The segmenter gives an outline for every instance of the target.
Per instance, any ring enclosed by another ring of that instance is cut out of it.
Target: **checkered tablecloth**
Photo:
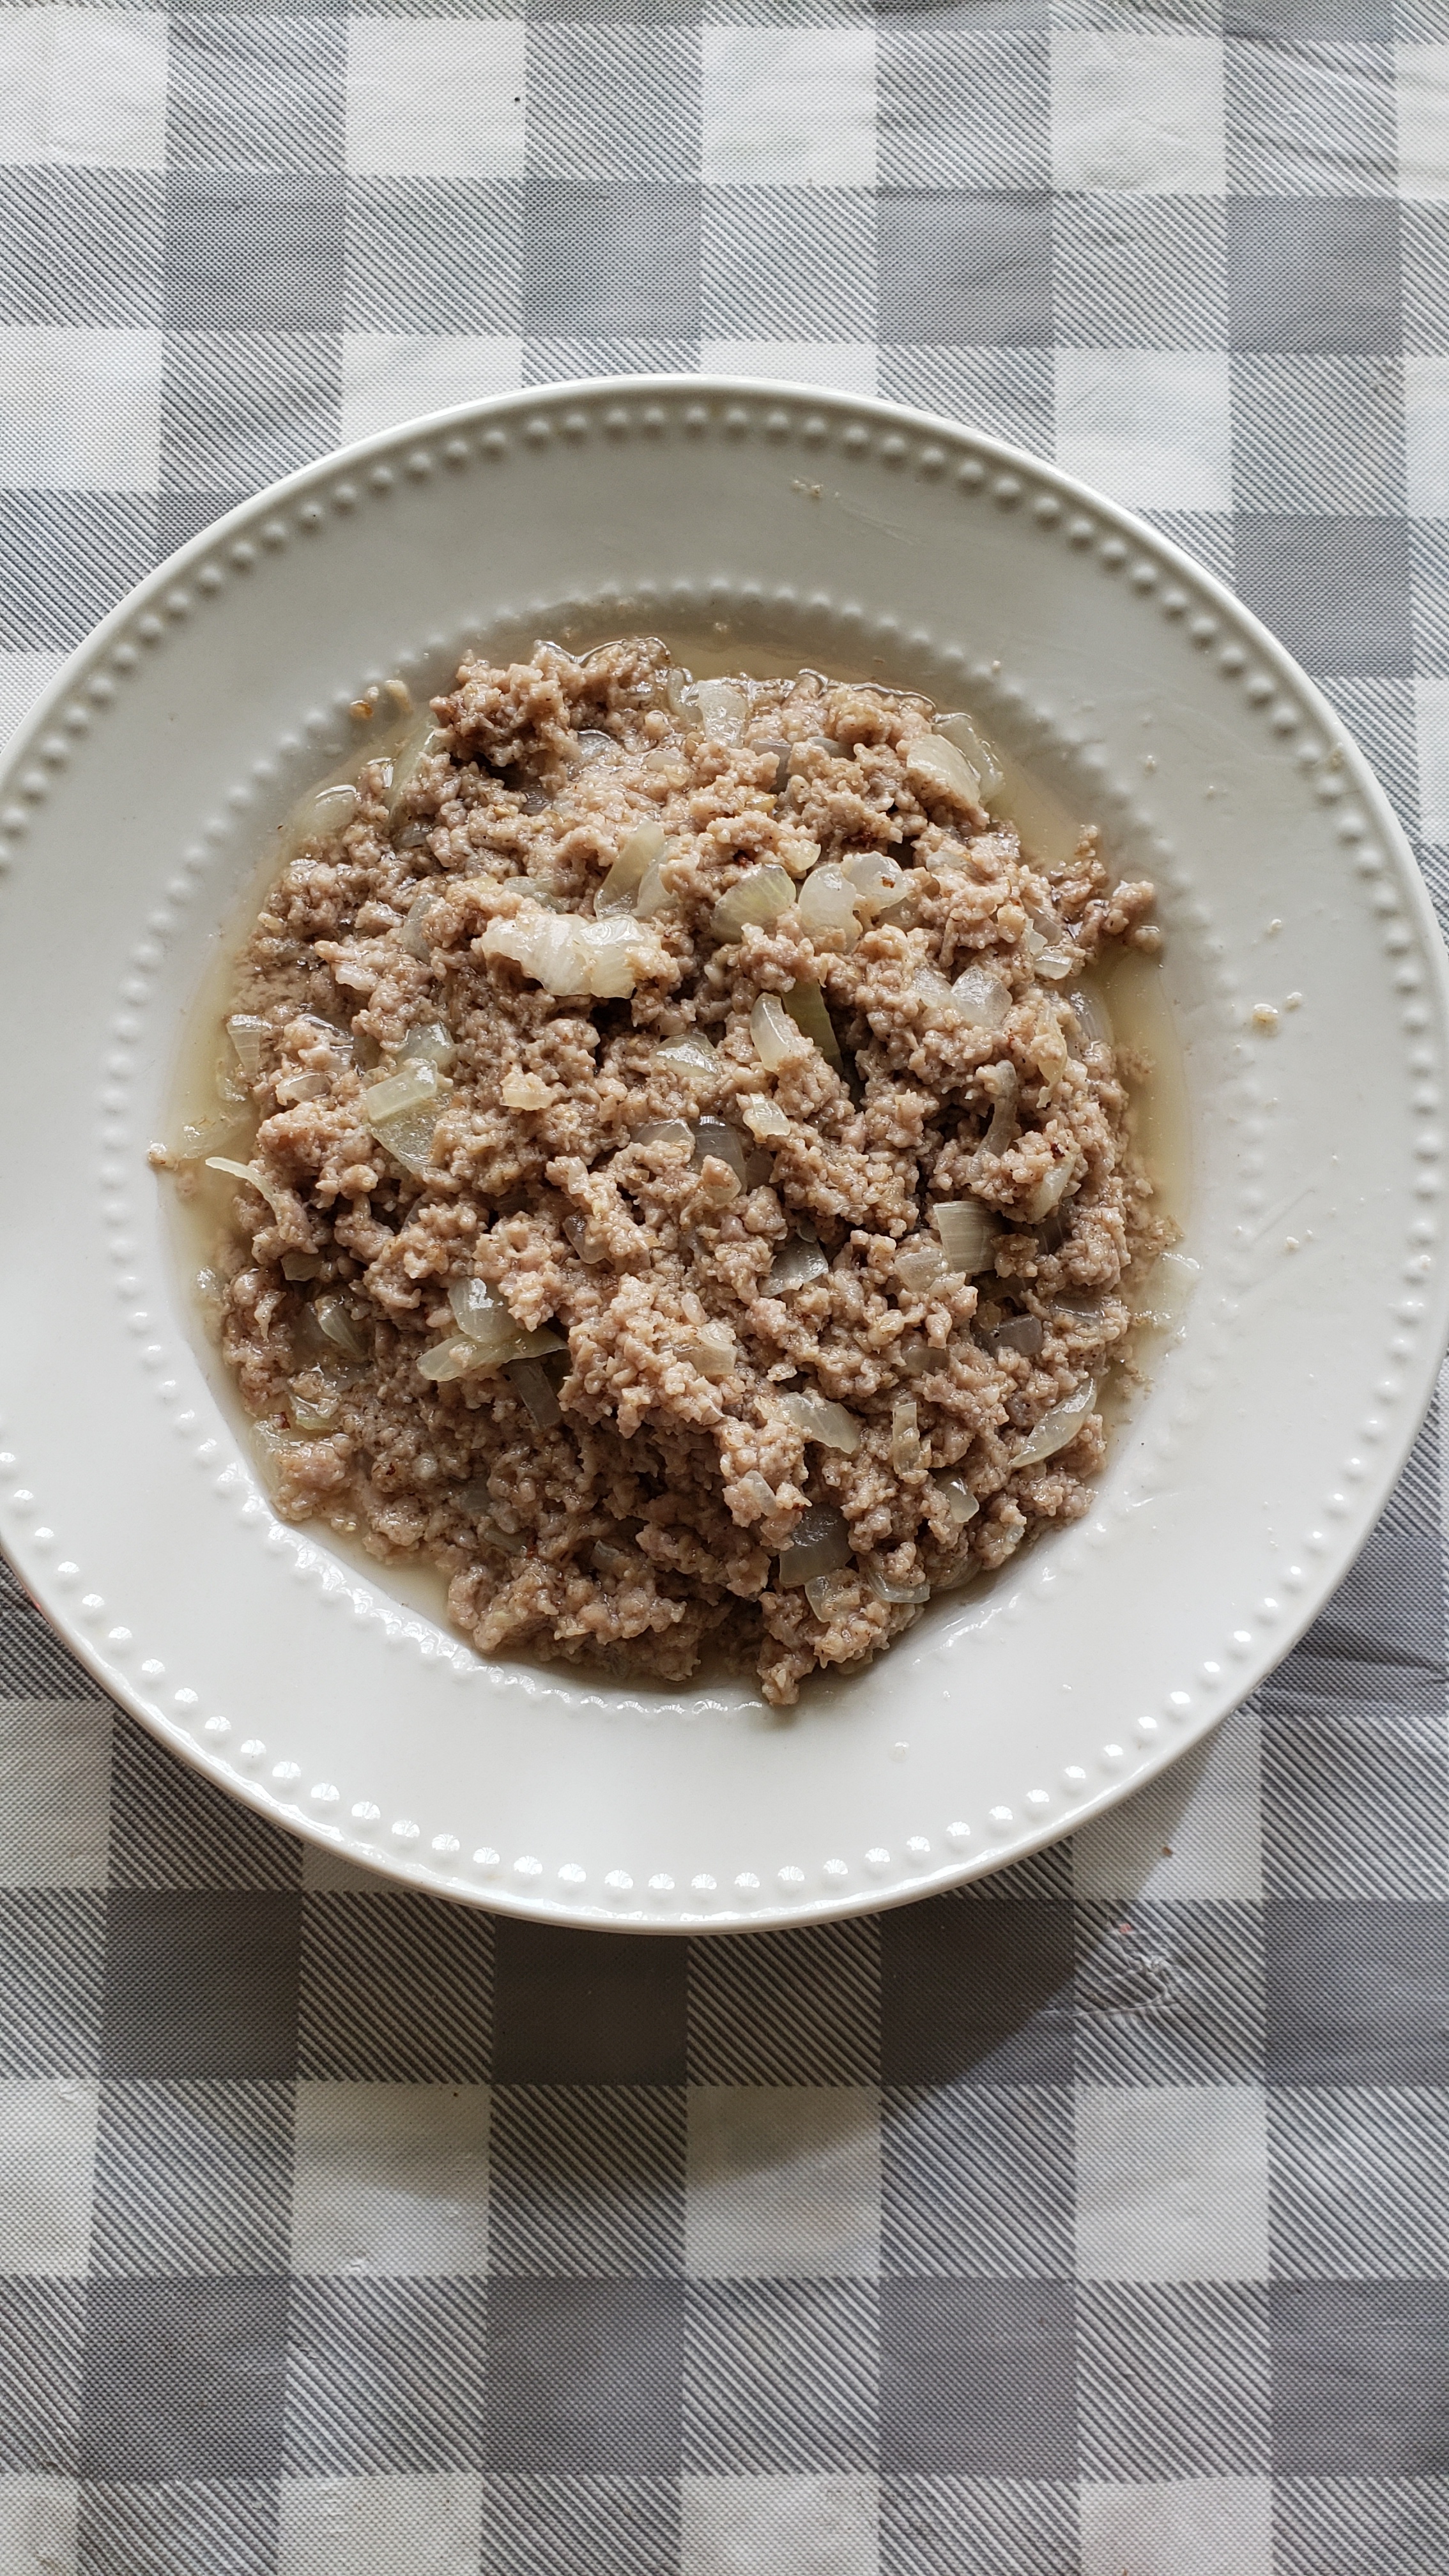
[[[0,2576],[1253,2576],[1445,2576],[1449,2568],[1449,1816],[1443,1488],[1432,1423],[1383,1527],[1310,1639],[1214,1744],[1078,1842],[969,1894],[814,1933],[687,1944],[538,1930],[390,1892],[226,1805],[109,1708],[0,1574]],[[1004,432],[1143,509],[1222,572],[1303,659],[1374,756],[1436,887],[1449,887],[1449,7],[1434,0],[624,0],[208,4],[0,8],[0,694],[11,717],[132,579],[238,497],[343,438],[479,392],[588,372],[706,366],[880,391]]]

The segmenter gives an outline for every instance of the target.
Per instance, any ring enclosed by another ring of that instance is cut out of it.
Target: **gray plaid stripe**
[[[872,2080],[879,2072],[879,1926],[864,1921],[836,1927],[697,1944],[691,1955],[689,1985],[689,2066],[694,2081],[736,2083],[849,2083]]]

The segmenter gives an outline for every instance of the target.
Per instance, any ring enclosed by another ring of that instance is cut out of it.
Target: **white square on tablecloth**
[[[1059,30],[1052,36],[1052,149],[1055,184],[1059,190],[1178,195],[1222,195],[1226,186],[1223,48],[1219,37],[1181,28],[1114,25],[1108,28]]]
[[[1171,2576],[1273,2576],[1272,2487],[1268,2477],[1200,2477],[1132,2482],[1085,2481],[1080,2491],[1082,2576]]]
[[[89,2265],[93,2183],[98,2116],[98,2086],[86,2078],[51,2077],[0,2080],[0,2276],[83,2277]]]
[[[879,2269],[881,2178],[879,2096],[871,2087],[692,2086],[689,2091],[688,2178],[686,2201],[686,2271],[695,2278],[875,2277]]]
[[[341,436],[345,442],[388,429],[410,419],[489,395],[515,390],[521,382],[521,340],[514,336],[415,335],[351,332],[342,341]]]
[[[282,2479],[279,2499],[278,2576],[343,2576],[343,2570],[366,2576],[474,2576],[482,2563],[481,2477],[468,2471],[437,2474],[384,2474]]]
[[[1449,43],[1403,43],[1395,47],[1399,178],[1400,193],[1409,198],[1439,200],[1449,198]]]
[[[1449,518],[1449,353],[1408,353],[1404,360],[1404,389],[1407,504],[1411,517]]]
[[[8,69],[0,91],[0,163],[162,170],[165,156],[167,69],[167,18],[163,12],[40,7],[0,10],[0,46]]]
[[[1155,1900],[1257,1902],[1262,1898],[1261,1725],[1256,1709],[1241,1706],[1209,1737],[1119,1805],[1085,1825],[1072,1839],[1073,1893],[1080,1900],[1151,1897]]]
[[[420,2277],[482,2273],[487,2262],[489,2089],[476,2085],[304,2081],[298,2084],[292,2229],[292,2264],[298,2273]]]
[[[813,25],[703,28],[703,177],[713,184],[870,188],[876,179],[875,40],[872,28]]]
[[[525,27],[521,19],[471,19],[463,17],[354,18],[349,27],[347,79],[347,166],[352,175],[493,180],[520,177],[524,166]]]
[[[38,2475],[0,2475],[0,2564],[9,2576],[75,2576],[78,2560],[78,2483],[65,2477]]]
[[[21,324],[0,327],[0,485],[62,491],[155,492],[159,484],[160,420],[163,341],[159,330]]]
[[[700,373],[762,378],[775,382],[819,385],[854,394],[875,395],[877,388],[875,343],[871,341],[844,342],[714,338],[701,340]]]
[[[1449,677],[1421,676],[1415,682],[1418,734],[1420,790],[1420,838],[1431,845],[1449,843]]]
[[[824,2474],[755,2474],[738,2477],[686,2475],[681,2484],[681,2576],[758,2576],[759,2570],[789,2570],[789,2576],[874,2576],[878,2566],[878,2485],[872,2477]]]
[[[1156,2283],[1262,2280],[1269,2272],[1268,2133],[1265,2093],[1252,2085],[1081,2086],[1077,2090],[1077,2271],[1081,2280]]]
[[[1225,511],[1232,507],[1230,360],[1225,350],[1168,351],[1121,349],[1058,349],[1055,355],[1056,462],[1124,504],[1135,509]]]
[[[108,1814],[104,1786],[83,1782],[72,1818],[10,1810],[0,1823],[0,1883],[36,1884],[28,1864],[16,1873],[5,1846],[28,1851],[42,1839],[55,1859],[40,1864],[43,1883],[104,1885]],[[0,746],[10,738],[67,657],[57,651],[30,650],[0,653]],[[73,1835],[88,1849],[82,1875],[69,1876],[67,1854]]]

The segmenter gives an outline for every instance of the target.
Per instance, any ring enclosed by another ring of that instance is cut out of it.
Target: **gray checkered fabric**
[[[1090,1834],[966,1895],[823,1931],[684,1944],[538,1930],[390,1892],[228,1806],[111,1709],[0,1577],[0,2576],[1441,2576],[1449,2567],[1449,1748],[1440,1434],[1432,1422],[1378,1535],[1302,1648],[1212,1744]],[[0,8],[0,712],[9,720],[133,579],[236,499],[342,438],[481,392],[590,372],[707,367],[880,391],[998,431],[1081,472],[1197,550],[1285,638],[1370,749],[1441,897],[1449,885],[1449,8],[1430,0],[402,0]]]

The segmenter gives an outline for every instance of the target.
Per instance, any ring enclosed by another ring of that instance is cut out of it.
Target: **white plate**
[[[1335,1585],[1380,1509],[1426,1404],[1447,1321],[1440,1158],[1447,977],[1428,902],[1386,800],[1333,714],[1284,653],[1209,576],[1104,500],[998,444],[889,406],[776,387],[665,378],[559,388],[487,403],[371,441],[293,478],[197,539],[117,610],[50,689],[0,780],[6,1002],[0,1044],[6,1254],[0,1278],[0,1531],[22,1578],[95,1675],[184,1758],[291,1829],[447,1895],[560,1921],[682,1927],[798,1921],[879,1906],[1000,1866],[1118,1797],[1219,1719],[1285,1650]],[[863,1677],[821,1686],[784,1722],[739,1687],[636,1695],[570,1672],[483,1664],[389,1583],[273,1518],[186,1294],[146,1145],[170,1126],[179,1044],[205,967],[283,813],[346,745],[348,704],[375,675],[439,685],[465,641],[527,645],[541,632],[712,631],[727,650],[829,660],[959,701],[1106,834],[1122,871],[1155,877],[1192,1110],[1190,1250],[1203,1272],[1184,1332],[1118,1443],[1089,1520],[1033,1549],[984,1597],[943,1602]]]

